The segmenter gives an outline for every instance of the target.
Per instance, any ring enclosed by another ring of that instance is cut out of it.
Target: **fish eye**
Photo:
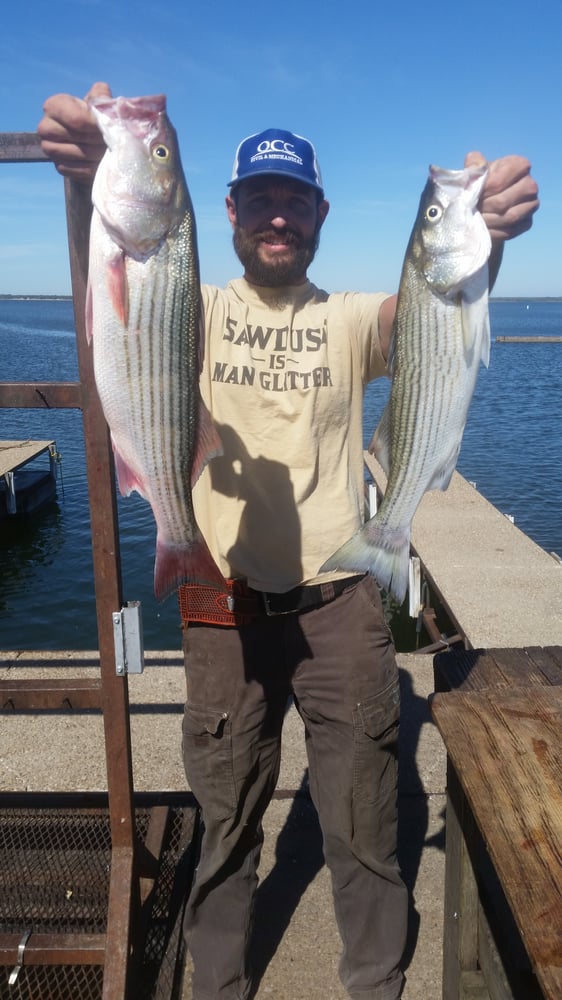
[[[433,204],[428,207],[425,214],[426,220],[433,223],[438,221],[442,217],[443,211],[439,205]]]
[[[167,162],[170,157],[170,151],[168,147],[163,144],[158,144],[153,147],[152,152],[153,157],[163,162]]]

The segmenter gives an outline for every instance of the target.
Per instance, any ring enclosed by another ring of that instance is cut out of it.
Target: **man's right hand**
[[[111,96],[109,85],[100,82],[94,84],[84,100],[65,94],[57,94],[47,99],[43,107],[44,115],[37,128],[43,151],[54,163],[58,173],[84,184],[92,184],[99,163],[104,154],[106,147],[101,134],[87,104],[88,97]]]

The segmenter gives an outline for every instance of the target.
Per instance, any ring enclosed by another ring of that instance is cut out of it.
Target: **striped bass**
[[[447,488],[456,464],[481,360],[488,367],[490,347],[488,307],[488,261],[491,245],[490,234],[476,206],[488,171],[485,166],[453,171],[431,166],[407,249],[401,276],[389,363],[392,382],[389,400],[369,446],[388,476],[386,492],[378,512],[322,566],[321,570],[367,571],[402,604],[408,585],[411,522],[425,491]]]
[[[202,357],[199,273],[194,215],[180,159],[176,134],[166,114],[165,96],[131,98],[94,98],[89,103],[108,147],[98,168],[93,186],[86,326],[93,348],[95,381],[112,440],[118,485],[123,496],[136,490],[150,503],[157,527],[154,587],[156,597],[163,599],[185,581],[208,582],[224,586],[224,582],[195,521],[190,490],[208,460],[222,452],[221,443],[200,395],[198,386]]]

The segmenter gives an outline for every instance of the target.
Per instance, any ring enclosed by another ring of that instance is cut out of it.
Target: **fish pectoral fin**
[[[121,252],[113,257],[109,262],[107,266],[107,283],[110,299],[117,317],[124,328],[128,327],[129,316],[129,291],[126,264],[125,254]]]
[[[390,378],[394,373],[396,352],[397,334],[397,322],[395,317],[392,328],[388,350],[387,363],[387,373]]]
[[[489,366],[491,340],[488,303],[488,269],[487,264],[464,286],[461,299],[461,316],[463,335],[463,343],[468,365],[482,361],[485,367]],[[475,350],[478,350],[478,357],[473,357]]]
[[[191,487],[195,485],[206,465],[214,458],[223,454],[223,446],[211,416],[204,402],[200,399],[197,439],[191,473]]]
[[[114,456],[117,481],[120,493],[124,496],[129,496],[135,489],[141,496],[145,496],[144,492],[138,477],[131,469],[120,453],[112,437],[112,444]]]
[[[369,444],[368,449],[369,453],[373,454],[383,469],[388,477],[391,463],[390,459],[391,449],[390,422],[390,401],[386,406]]]
[[[452,451],[446,461],[441,464],[439,468],[435,470],[431,478],[426,487],[425,493],[431,490],[438,490],[445,491],[449,486],[453,473],[455,470],[462,441],[462,433],[461,438]]]

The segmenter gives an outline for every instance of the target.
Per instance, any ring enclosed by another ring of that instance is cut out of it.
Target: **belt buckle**
[[[261,592],[262,600],[266,616],[271,617],[276,615],[277,613],[271,609],[267,592],[263,591]]]
[[[267,617],[274,617],[286,615],[294,613],[296,609],[288,609],[281,611],[276,611],[272,609],[270,605],[268,593],[261,590],[261,594],[265,612]]]

